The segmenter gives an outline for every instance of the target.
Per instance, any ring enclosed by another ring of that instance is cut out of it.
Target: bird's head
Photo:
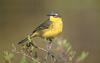
[[[48,16],[59,17],[60,17],[60,14],[57,12],[54,11],[50,12],[46,15]]]
[[[50,12],[46,15],[49,16],[51,21],[57,21],[61,19],[61,17],[59,13],[54,11]]]

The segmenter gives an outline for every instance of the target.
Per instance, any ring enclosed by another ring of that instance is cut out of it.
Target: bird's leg
[[[51,55],[51,49],[52,43],[52,39],[47,39],[48,41],[46,47],[48,52],[46,56],[45,55],[45,60],[47,60],[49,55]]]
[[[47,40],[49,41],[47,44],[47,49],[48,53],[46,57],[45,58],[46,61],[50,55],[51,58],[51,62],[52,60],[53,62],[54,63],[56,59],[52,51],[51,50],[52,46],[53,42],[52,44],[52,39],[51,38]]]
[[[52,45],[52,39],[48,39],[47,47],[48,53],[51,49]]]

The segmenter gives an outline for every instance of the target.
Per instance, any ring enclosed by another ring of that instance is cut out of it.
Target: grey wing
[[[34,32],[39,31],[45,29],[47,29],[50,25],[52,22],[48,20],[46,21],[41,24],[36,28],[35,29],[30,35],[32,35]],[[20,44],[26,42],[28,39],[26,38],[24,39],[17,43]]]
[[[44,30],[42,29],[47,29],[50,25],[52,22],[49,20],[46,21],[41,24],[36,28],[35,29],[32,33],[36,32],[37,31]]]

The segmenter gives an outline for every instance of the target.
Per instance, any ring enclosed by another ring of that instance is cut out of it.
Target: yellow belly
[[[62,22],[53,22],[51,26],[47,29],[43,30],[42,37],[45,38],[54,37],[58,35],[62,32],[63,25]]]

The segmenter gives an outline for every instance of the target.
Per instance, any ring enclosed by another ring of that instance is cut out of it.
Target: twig
[[[23,50],[17,51],[17,50],[14,44],[12,44],[13,49],[12,52],[23,55],[24,56],[25,56],[38,63],[41,63],[35,59],[22,51]]]
[[[45,49],[40,47],[37,47],[38,49],[48,53],[49,52]]]
[[[20,54],[27,57],[32,60],[38,63],[41,63],[39,61],[35,59],[31,56],[25,53],[23,50],[17,51],[17,49],[14,44],[12,44],[13,50],[12,51],[18,54]],[[45,52],[49,54],[44,57],[48,56],[46,57],[51,56],[53,59],[55,59],[54,61],[52,62],[54,63],[55,61],[56,60],[55,58],[55,57],[52,53],[45,49],[38,46],[37,47],[35,43],[34,46],[36,46],[36,48]],[[47,60],[46,58],[45,60]]]
[[[51,52],[45,49],[38,46],[35,45],[37,44],[34,44],[36,47],[37,48],[40,50],[45,51],[43,52],[47,52],[47,55],[45,57],[45,62],[50,54],[51,58],[55,59],[54,60],[53,63],[57,60],[53,54],[51,54]]]

